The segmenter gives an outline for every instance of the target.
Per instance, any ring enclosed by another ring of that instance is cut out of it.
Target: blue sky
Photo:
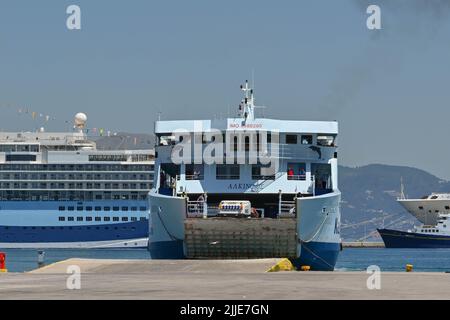
[[[69,127],[64,121],[80,111],[88,113],[90,127],[105,128],[115,131],[151,132],[159,111],[163,119],[209,118],[235,112],[240,98],[239,83],[255,74],[256,96],[258,104],[266,105],[265,116],[285,119],[336,120],[340,122],[340,155],[342,164],[354,166],[375,163],[407,165],[424,169],[445,179],[450,179],[450,151],[448,147],[450,108],[450,10],[449,1],[404,0],[276,1],[213,1],[209,0],[167,1],[135,0],[131,1],[0,0],[0,128],[4,130],[33,130],[42,125],[39,121],[17,114],[17,108],[22,107],[57,118],[46,125],[48,130],[61,130]],[[369,3],[381,5],[383,30],[369,31],[366,27],[366,8]],[[66,7],[71,4],[80,5],[82,13],[82,31],[69,31],[66,27]]]

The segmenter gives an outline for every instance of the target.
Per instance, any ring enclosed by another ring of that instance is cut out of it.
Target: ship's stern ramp
[[[266,219],[228,218],[215,218],[201,219],[191,218],[185,220],[185,256],[190,259],[249,259],[281,257],[292,258],[296,256],[297,250],[297,239],[296,220],[292,218],[280,219]]]

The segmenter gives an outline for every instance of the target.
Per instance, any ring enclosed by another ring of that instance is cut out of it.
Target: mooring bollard
[[[308,266],[304,265],[306,266],[301,266],[300,270],[306,272],[311,270],[311,268],[312,267]]]
[[[2,252],[0,252],[0,273],[5,273],[7,272],[6,265],[6,254]]]
[[[413,265],[409,264],[407,264],[406,267],[406,272],[412,272],[413,270]]]
[[[45,258],[45,251],[39,250],[38,253],[38,266],[39,268],[43,267],[45,263],[44,264]]]

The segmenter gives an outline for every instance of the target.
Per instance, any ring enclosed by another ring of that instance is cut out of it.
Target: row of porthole
[[[422,232],[429,233],[430,233],[433,232],[431,233],[439,232],[439,230],[435,229],[422,229]]]
[[[450,206],[445,206],[445,210],[450,210]],[[422,206],[417,207],[420,209],[418,210],[422,210],[425,208]],[[435,210],[435,213],[439,213],[440,212],[439,210]],[[429,213],[433,212],[431,211],[433,210],[429,210]]]
[[[130,211],[138,211],[137,207],[111,207],[94,207],[88,206],[85,208],[81,206],[76,207],[70,206],[66,208],[65,206],[60,206],[58,211],[76,211],[83,211],[84,209],[87,211],[112,211],[121,211]],[[145,212],[149,209],[146,207],[139,207],[139,211]]]
[[[98,222],[102,221],[102,217],[76,217],[66,217],[60,216],[59,218],[58,216],[58,221],[63,222],[65,222],[67,218],[67,221],[72,222],[76,221],[78,222],[82,222],[84,221],[89,222],[94,221]],[[111,221],[111,218],[112,218],[112,221],[117,222],[121,220],[122,222],[126,222],[130,221],[134,222],[138,221],[138,217],[110,217],[103,217],[103,221],[107,222]],[[148,218],[142,217],[139,218],[140,221],[144,221]]]
[[[80,227],[29,227],[24,227],[26,226],[22,227],[21,226],[22,230],[29,230],[27,229],[34,230],[47,230],[45,229],[55,230],[57,229],[62,230],[66,229],[71,230],[83,230],[84,228]],[[93,229],[98,230],[102,229],[107,230],[111,229],[115,230],[119,230],[120,229],[125,230],[129,229],[133,231],[137,230],[136,229],[135,227],[128,227],[124,226],[119,228],[120,227],[112,227],[105,226],[101,227],[97,226],[90,226],[88,227],[84,227],[86,228],[85,229],[89,230]],[[2,228],[5,230],[9,230],[11,227],[6,226]]]

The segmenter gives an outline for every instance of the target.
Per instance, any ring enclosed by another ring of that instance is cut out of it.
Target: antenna
[[[405,200],[406,198],[404,192],[403,176],[402,178],[401,176],[400,181],[400,196],[399,200]]]
[[[253,89],[249,86],[249,83],[247,79],[245,83],[245,84],[240,86],[240,88],[244,93],[244,97],[241,102],[239,106],[239,112],[240,114],[244,119],[245,122],[247,119],[254,120],[254,93]]]

